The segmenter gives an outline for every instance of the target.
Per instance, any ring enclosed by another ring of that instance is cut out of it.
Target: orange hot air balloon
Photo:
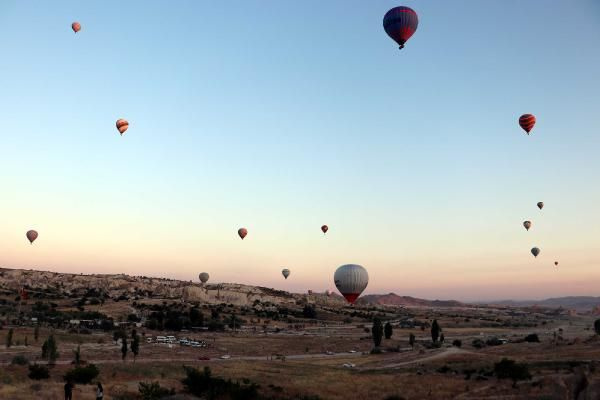
[[[34,230],[28,230],[26,234],[27,239],[29,240],[32,245],[35,240],[36,240],[38,236],[38,232]]]
[[[536,122],[536,119],[534,115],[530,114],[523,114],[519,119],[519,124],[523,130],[525,130],[528,135],[533,128]]]
[[[73,31],[76,33],[80,31],[81,29],[81,24],[78,22],[73,22],[71,26]]]
[[[128,129],[129,125],[128,121],[124,119],[118,119],[116,123],[116,126],[121,135]]]
[[[321,228],[321,229],[324,234],[328,231],[328,227],[327,225],[323,225]]]
[[[238,234],[242,240],[246,237],[248,232],[246,228],[241,228],[238,230]]]

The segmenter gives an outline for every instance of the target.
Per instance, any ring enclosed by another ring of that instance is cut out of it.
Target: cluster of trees
[[[113,333],[113,340],[116,342],[120,340],[121,342],[121,348],[122,360],[125,361],[128,351],[132,353],[135,361],[139,353],[140,338],[135,329],[131,330],[131,336],[130,338],[131,342],[128,348],[128,338],[127,334],[125,330],[118,330]]]
[[[393,330],[392,326],[388,321],[384,326],[381,320],[376,317],[373,321],[373,325],[371,329],[372,336],[375,347],[378,348],[381,344],[383,338],[385,335],[385,339],[391,339],[393,334]]]

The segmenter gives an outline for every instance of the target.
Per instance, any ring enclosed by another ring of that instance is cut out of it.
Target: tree
[[[437,321],[438,320],[434,320],[431,327],[431,334],[432,340],[435,344],[438,341],[441,330],[441,329]]]
[[[444,335],[442,332],[440,335],[440,343],[443,343],[445,339]]]
[[[48,364],[53,364],[59,356],[59,354],[57,350],[57,346],[56,341],[53,335],[51,334],[46,341],[42,344],[42,358],[48,360]]]
[[[387,322],[384,327],[384,329],[385,339],[389,339],[392,337],[393,331],[392,325],[388,322]]]
[[[49,377],[49,371],[47,367],[43,365],[42,365],[33,364],[29,365],[29,372],[28,377],[35,380],[48,379]]]
[[[600,335],[600,319],[596,319],[598,320],[595,320],[594,325],[594,329],[596,333],[596,334]]]
[[[24,341],[24,346],[27,347],[28,345],[28,338],[29,337],[25,336]]]
[[[317,315],[315,307],[311,305],[308,304],[304,306],[303,311],[303,316],[306,318],[314,319],[317,318]]]
[[[410,344],[412,348],[414,348],[415,340],[415,335],[412,333],[410,333],[409,338],[409,344]]]
[[[39,334],[39,327],[37,324],[34,329],[34,339],[36,343],[38,342]]]
[[[76,349],[76,350],[73,351],[74,355],[74,359],[76,367],[77,366],[79,366],[81,361],[81,356],[80,345],[78,345]]]
[[[13,336],[14,331],[11,327],[8,332],[6,338],[6,348],[10,348],[12,346]]]
[[[135,330],[133,330],[132,335],[132,340],[131,345],[130,347],[134,357],[134,363],[139,352],[139,345],[140,339]]]
[[[121,350],[122,356],[122,360],[124,361],[126,357],[128,348],[127,347],[127,339],[125,335],[123,335],[121,339],[122,343]]]
[[[502,360],[494,365],[494,372],[498,379],[511,379],[513,382],[513,387],[515,387],[518,380],[527,380],[531,379],[531,375],[526,364],[517,363],[513,360],[503,358]]]
[[[372,331],[372,336],[375,347],[379,347],[381,344],[382,339],[383,335],[383,326],[381,320],[378,318],[374,318],[373,322]]]

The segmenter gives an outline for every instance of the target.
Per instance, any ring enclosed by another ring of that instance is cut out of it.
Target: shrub
[[[486,345],[491,346],[495,346],[502,345],[503,342],[499,339],[496,337],[492,337],[486,341]]]
[[[70,370],[66,373],[64,377],[65,381],[70,381],[75,383],[84,384],[88,384],[99,375],[99,371],[97,367],[93,364],[88,365],[83,367],[77,367]]]
[[[210,367],[205,367],[202,373],[196,368],[184,366],[186,377],[182,381],[187,391],[194,395],[210,400],[227,397],[232,400],[253,400],[258,398],[258,387],[255,383],[241,384],[238,382],[234,382],[220,378],[212,378]]]
[[[452,343],[453,346],[458,347],[460,348],[462,345],[462,341],[458,339],[455,339]]]
[[[540,342],[539,338],[537,334],[534,333],[532,334],[527,335],[524,339],[526,342],[534,342],[538,343]]]
[[[502,360],[494,365],[494,372],[498,379],[509,379],[513,380],[513,386],[515,386],[518,380],[527,380],[531,379],[531,375],[526,364],[517,363],[513,360],[503,358]]]
[[[11,364],[14,365],[28,365],[29,363],[29,361],[25,356],[21,355],[17,355],[12,358]]]
[[[159,382],[151,382],[147,383],[143,382],[139,382],[139,392],[143,400],[158,400],[166,396],[170,395],[174,395],[175,393],[174,389],[169,390],[160,386]]]
[[[472,342],[472,346],[475,348],[479,349],[485,347],[485,343],[480,339],[474,339]]]
[[[595,320],[594,325],[594,329],[596,333],[596,334],[600,335],[600,319],[596,319],[598,320]]]
[[[29,366],[29,372],[28,377],[35,380],[48,379],[49,377],[49,371],[47,367],[43,365],[34,364]]]

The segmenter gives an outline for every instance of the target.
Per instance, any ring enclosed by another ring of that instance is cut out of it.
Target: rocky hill
[[[356,304],[371,304],[395,306],[416,307],[460,307],[466,305],[454,300],[429,300],[416,298],[409,296],[399,296],[394,293],[390,293],[385,295],[367,295],[360,297]]]

